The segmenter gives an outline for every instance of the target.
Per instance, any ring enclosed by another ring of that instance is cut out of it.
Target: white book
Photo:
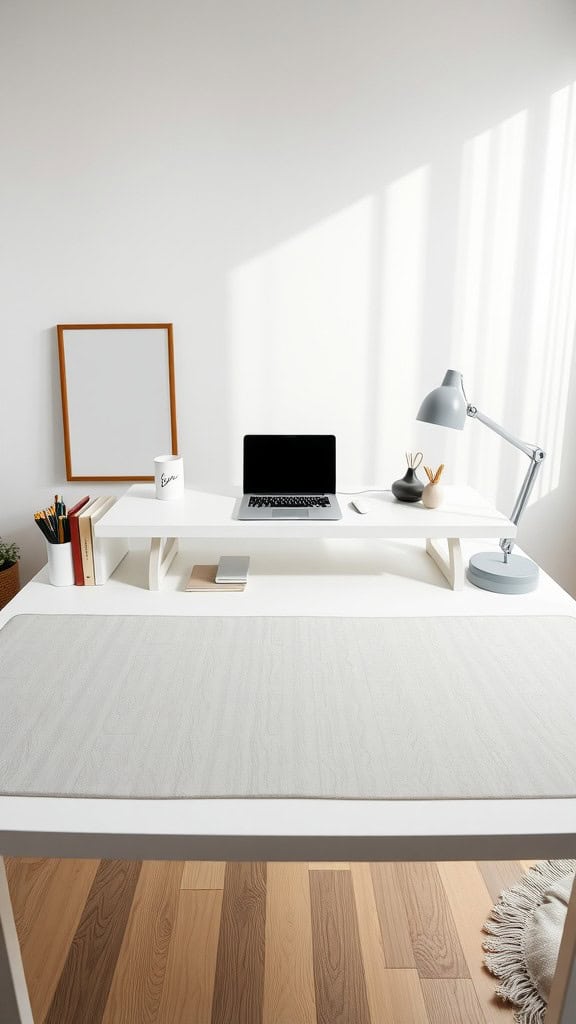
[[[129,547],[127,538],[109,538],[95,536],[94,525],[113,505],[117,500],[114,496],[107,498],[103,504],[98,507],[91,519],[94,567],[94,585],[103,585],[108,579],[128,552]]]

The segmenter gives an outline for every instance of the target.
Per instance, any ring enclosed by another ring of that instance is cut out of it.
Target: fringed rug
[[[495,993],[517,1007],[514,1017],[515,1024],[543,1024],[576,867],[576,860],[544,861],[532,867],[517,884],[502,893],[483,929],[491,936],[483,942],[486,966],[501,982]]]

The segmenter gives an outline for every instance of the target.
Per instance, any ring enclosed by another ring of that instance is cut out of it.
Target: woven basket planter
[[[2,609],[10,600],[16,596],[20,588],[19,577],[19,569],[18,562],[14,562],[7,568],[0,571],[0,609]]]

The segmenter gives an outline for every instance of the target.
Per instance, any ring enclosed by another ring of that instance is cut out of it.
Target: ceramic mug
[[[154,458],[154,470],[156,494],[156,498],[160,500],[176,500],[182,498],[184,493],[184,481],[183,460],[181,456],[175,455],[162,455]]]

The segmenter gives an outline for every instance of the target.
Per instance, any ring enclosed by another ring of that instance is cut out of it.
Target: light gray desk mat
[[[386,799],[575,797],[576,793],[576,620],[566,617],[386,618],[254,617],[183,617],[19,615],[0,630],[0,794],[154,798],[271,797]]]

